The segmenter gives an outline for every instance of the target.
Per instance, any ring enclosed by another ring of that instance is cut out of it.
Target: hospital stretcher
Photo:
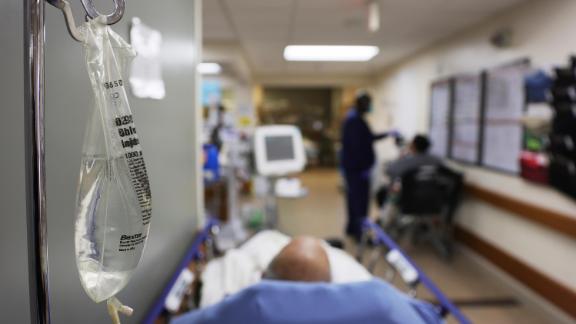
[[[372,236],[377,247],[383,248],[385,254],[385,258],[393,271],[400,274],[402,278],[408,285],[411,288],[410,295],[415,296],[416,287],[421,284],[426,288],[435,296],[439,309],[439,313],[444,317],[451,315],[461,324],[469,324],[471,322],[441,291],[430,279],[399,247],[384,231],[379,225],[371,221],[367,220],[364,224],[364,237]],[[193,263],[199,266],[208,262],[213,257],[214,245],[214,235],[218,232],[219,222],[214,219],[210,219],[205,226],[197,235],[186,255],[180,264],[177,271],[156,302],[147,316],[143,323],[148,324],[161,323],[163,322],[158,320],[165,311],[165,305],[166,299],[176,282],[181,272]],[[359,251],[363,251],[364,245],[360,244]],[[198,291],[191,294],[200,293]]]
[[[389,282],[395,273],[399,273],[404,282],[409,286],[411,296],[416,297],[416,287],[421,284],[433,294],[440,309],[440,314],[444,317],[451,315],[461,324],[468,324],[472,323],[459,309],[450,299],[445,296],[442,292],[433,282],[416,264],[410,257],[406,255],[394,240],[390,238],[380,226],[367,218],[363,225],[363,235],[361,243],[359,246],[357,258],[360,259],[367,244],[368,238],[371,237],[376,247],[369,270],[373,266],[376,259],[384,251],[384,258],[390,266]],[[383,247],[383,251],[379,249]]]

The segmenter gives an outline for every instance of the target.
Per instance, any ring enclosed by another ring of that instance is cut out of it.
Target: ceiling
[[[495,14],[527,0],[380,0],[381,27],[378,32],[372,33],[367,30],[367,15],[366,0],[203,0],[203,23],[204,43],[207,48],[212,44],[236,44],[238,51],[248,63],[252,74],[258,77],[278,76],[293,77],[350,75],[351,76],[368,76],[403,57],[412,53],[464,28],[472,26]],[[310,62],[286,62],[283,58],[283,49],[288,44],[349,45],[376,45],[380,47],[380,54],[369,62],[360,63]]]

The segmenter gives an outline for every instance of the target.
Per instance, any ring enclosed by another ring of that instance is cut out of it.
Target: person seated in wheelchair
[[[389,179],[389,185],[381,188],[378,192],[376,197],[378,206],[382,207],[388,200],[391,195],[398,195],[400,191],[402,178],[407,175],[421,169],[430,172],[443,165],[442,160],[428,153],[432,144],[426,135],[418,134],[412,140],[408,146],[403,151],[398,159],[389,163],[385,168],[385,172]]]
[[[377,196],[378,203],[382,208],[380,221],[388,233],[398,240],[406,232],[411,232],[413,243],[428,238],[441,255],[450,258],[451,252],[450,227],[459,199],[463,180],[463,176],[445,165],[441,159],[428,153],[431,143],[425,135],[416,135],[408,147],[407,151],[398,159],[386,166],[386,172],[391,182],[390,186],[381,189]]]
[[[341,273],[346,267],[344,263],[354,262],[352,258],[344,262],[330,262],[336,260],[324,242],[312,237],[299,237],[291,240],[275,255],[261,275],[261,280],[223,298],[219,302],[176,318],[170,323],[175,324],[230,324],[243,323],[294,324],[315,323],[319,324],[370,323],[391,323],[438,324],[443,322],[441,313],[438,308],[426,302],[415,299],[401,292],[386,282],[366,276]],[[268,249],[260,244],[271,239],[274,233],[264,233],[254,241],[260,249]],[[239,271],[239,263],[226,271]],[[339,280],[334,268],[342,267]],[[220,275],[221,282],[228,280]]]
[[[399,179],[410,172],[418,169],[423,166],[441,166],[444,162],[439,158],[428,153],[432,144],[427,136],[418,133],[412,140],[400,157],[386,166],[386,174],[392,179]]]

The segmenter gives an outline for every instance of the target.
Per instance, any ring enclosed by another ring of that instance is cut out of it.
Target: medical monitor
[[[254,151],[257,171],[260,175],[267,176],[281,176],[302,171],[306,163],[305,154],[301,132],[298,128],[290,125],[274,125],[272,126],[263,126],[256,129],[254,137]]]

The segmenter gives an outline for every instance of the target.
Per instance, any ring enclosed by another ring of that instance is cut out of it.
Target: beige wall
[[[409,135],[427,131],[429,98],[429,87],[432,80],[450,74],[477,71],[519,58],[530,57],[534,66],[547,68],[555,64],[564,64],[571,53],[576,53],[576,37],[572,36],[576,28],[576,0],[533,0],[522,6],[515,8],[472,29],[463,31],[383,72],[373,87],[377,110],[372,119],[373,126],[376,130],[394,127]],[[474,199],[468,199],[461,210],[458,221],[463,226],[479,236],[576,291],[576,240],[553,231]],[[516,177],[507,176],[476,168],[466,168],[468,180],[483,187],[558,210],[576,218],[576,203],[550,189],[529,184]],[[500,28],[512,28],[514,35],[514,45],[507,49],[497,49],[488,42],[491,35]],[[379,152],[381,156],[392,156],[389,147],[381,146]]]

